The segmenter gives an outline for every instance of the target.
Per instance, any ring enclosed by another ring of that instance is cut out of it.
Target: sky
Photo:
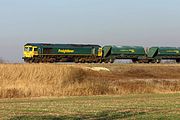
[[[156,46],[175,46],[180,47],[180,0],[0,0],[0,57],[10,62],[22,62],[23,45],[29,42],[61,43],[74,43],[108,45],[138,45],[147,47]]]

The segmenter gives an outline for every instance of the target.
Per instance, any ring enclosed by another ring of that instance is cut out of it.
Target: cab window
[[[32,51],[32,47],[29,47],[29,51]]]
[[[38,48],[34,48],[34,51],[38,51]]]
[[[30,48],[26,47],[25,46],[24,51],[29,51],[29,49]]]

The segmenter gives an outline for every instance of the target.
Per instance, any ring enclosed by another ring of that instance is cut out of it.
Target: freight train
[[[103,63],[101,62],[108,63],[112,63],[117,59],[131,59],[133,63],[160,63],[161,61],[162,60],[167,59],[176,60],[177,63],[180,63],[180,48],[174,47],[155,47],[145,48],[141,46],[121,46],[107,45],[102,47],[99,45],[79,44],[56,44],[36,43],[28,43],[24,45],[24,56],[23,58],[25,62],[32,63],[44,63],[65,62],[86,63]]]

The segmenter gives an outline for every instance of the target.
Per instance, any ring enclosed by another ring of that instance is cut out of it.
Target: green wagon
[[[110,45],[108,46],[104,46],[103,49],[103,57],[105,62],[114,62],[115,59],[130,59],[134,62],[141,62],[144,58],[145,60],[146,55],[144,47],[138,46],[114,46]]]
[[[180,48],[174,47],[152,47],[147,51],[147,55],[148,59],[151,59],[159,62],[164,59],[176,60],[176,62],[180,62]]]

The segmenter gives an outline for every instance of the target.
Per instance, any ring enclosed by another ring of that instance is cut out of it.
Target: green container
[[[180,49],[179,49],[175,47],[160,47],[158,53],[159,56],[175,56],[180,55]]]
[[[108,55],[115,56],[125,56],[127,57],[130,56],[128,57],[133,56],[143,56],[145,55],[145,51],[143,47],[139,46],[105,46],[103,47],[104,57],[110,56]]]
[[[169,57],[175,57],[180,55],[180,48],[172,47],[153,47],[149,48],[149,50],[147,52],[147,56],[150,58],[158,57],[162,57],[166,58],[166,56]]]

